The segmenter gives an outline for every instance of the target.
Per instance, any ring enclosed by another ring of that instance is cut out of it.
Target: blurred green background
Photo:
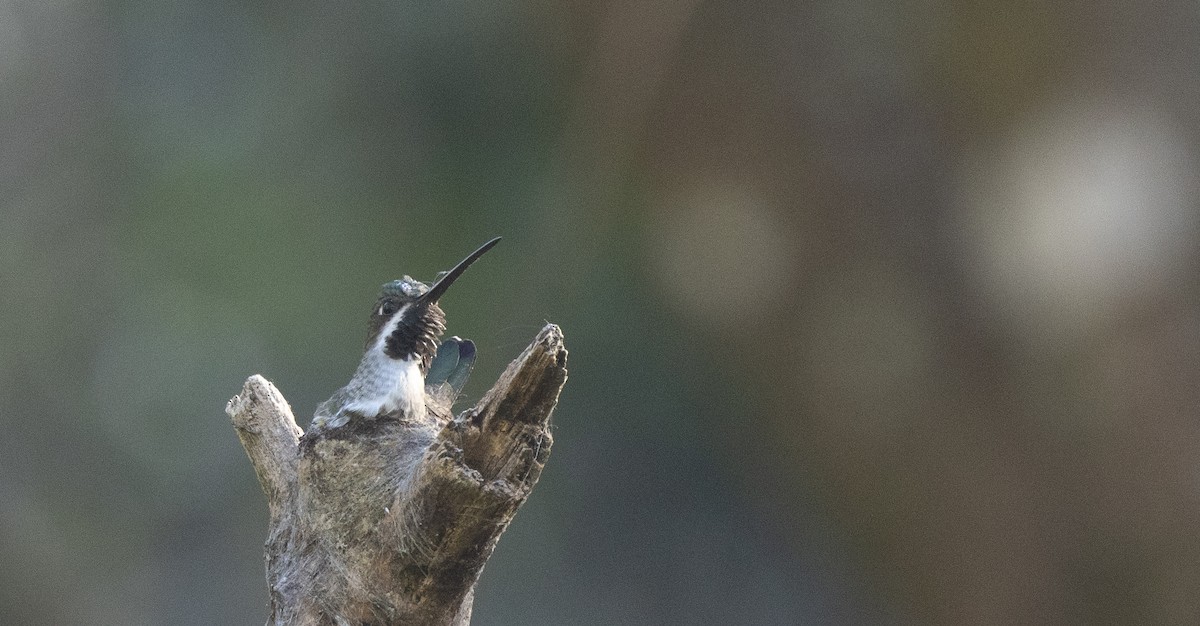
[[[1194,2],[696,2],[149,2],[0,0],[0,621],[9,624],[259,624],[265,619],[265,501],[222,408],[248,375],[260,372],[280,386],[302,421],[352,374],[378,285],[407,273],[428,280],[494,234],[506,238],[443,299],[453,333],[476,339],[481,357],[467,395],[476,399],[548,319],[565,329],[572,374],[555,417],[555,449],[540,484],[501,541],[478,586],[475,624],[1200,624],[1200,227],[1200,16]]]

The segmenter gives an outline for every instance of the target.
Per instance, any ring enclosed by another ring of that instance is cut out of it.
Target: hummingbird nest
[[[252,376],[226,408],[267,497],[271,517],[265,554],[271,613],[268,624],[302,626],[361,624],[469,624],[475,584],[498,539],[536,484],[553,444],[548,422],[566,378],[566,351],[559,327],[547,325],[477,404],[454,417],[444,398],[430,399],[431,420],[410,423],[398,418],[352,421],[344,427],[303,434],[281,392],[261,376]]]

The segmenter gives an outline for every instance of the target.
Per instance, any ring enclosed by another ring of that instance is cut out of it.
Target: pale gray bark
[[[268,625],[304,625],[469,624],[474,586],[497,541],[538,480],[552,443],[548,422],[566,378],[566,353],[560,328],[551,324],[544,328],[477,405],[452,418],[445,407],[434,424],[414,424],[394,419],[360,420],[340,429],[303,435],[284,397],[262,376],[252,376],[226,409],[255,469],[271,510],[265,553],[271,612]]]

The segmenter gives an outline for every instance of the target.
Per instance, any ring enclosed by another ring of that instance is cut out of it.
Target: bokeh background
[[[467,395],[476,399],[548,319],[564,327],[572,374],[555,417],[555,449],[539,486],[501,542],[478,587],[475,624],[1200,624],[1200,62],[1200,16],[1194,2],[705,1],[327,2],[0,0],[0,621],[9,624],[261,624],[267,613],[262,561],[266,504],[222,408],[248,375],[261,372],[282,388],[305,426],[315,406],[350,377],[378,285],[406,273],[428,280],[492,235],[506,238],[446,296],[451,332],[476,339],[482,353]]]

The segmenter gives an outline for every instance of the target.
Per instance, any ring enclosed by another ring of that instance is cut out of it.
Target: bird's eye
[[[379,314],[386,316],[392,315],[396,310],[395,304],[392,302],[386,302],[381,304],[379,308]]]

